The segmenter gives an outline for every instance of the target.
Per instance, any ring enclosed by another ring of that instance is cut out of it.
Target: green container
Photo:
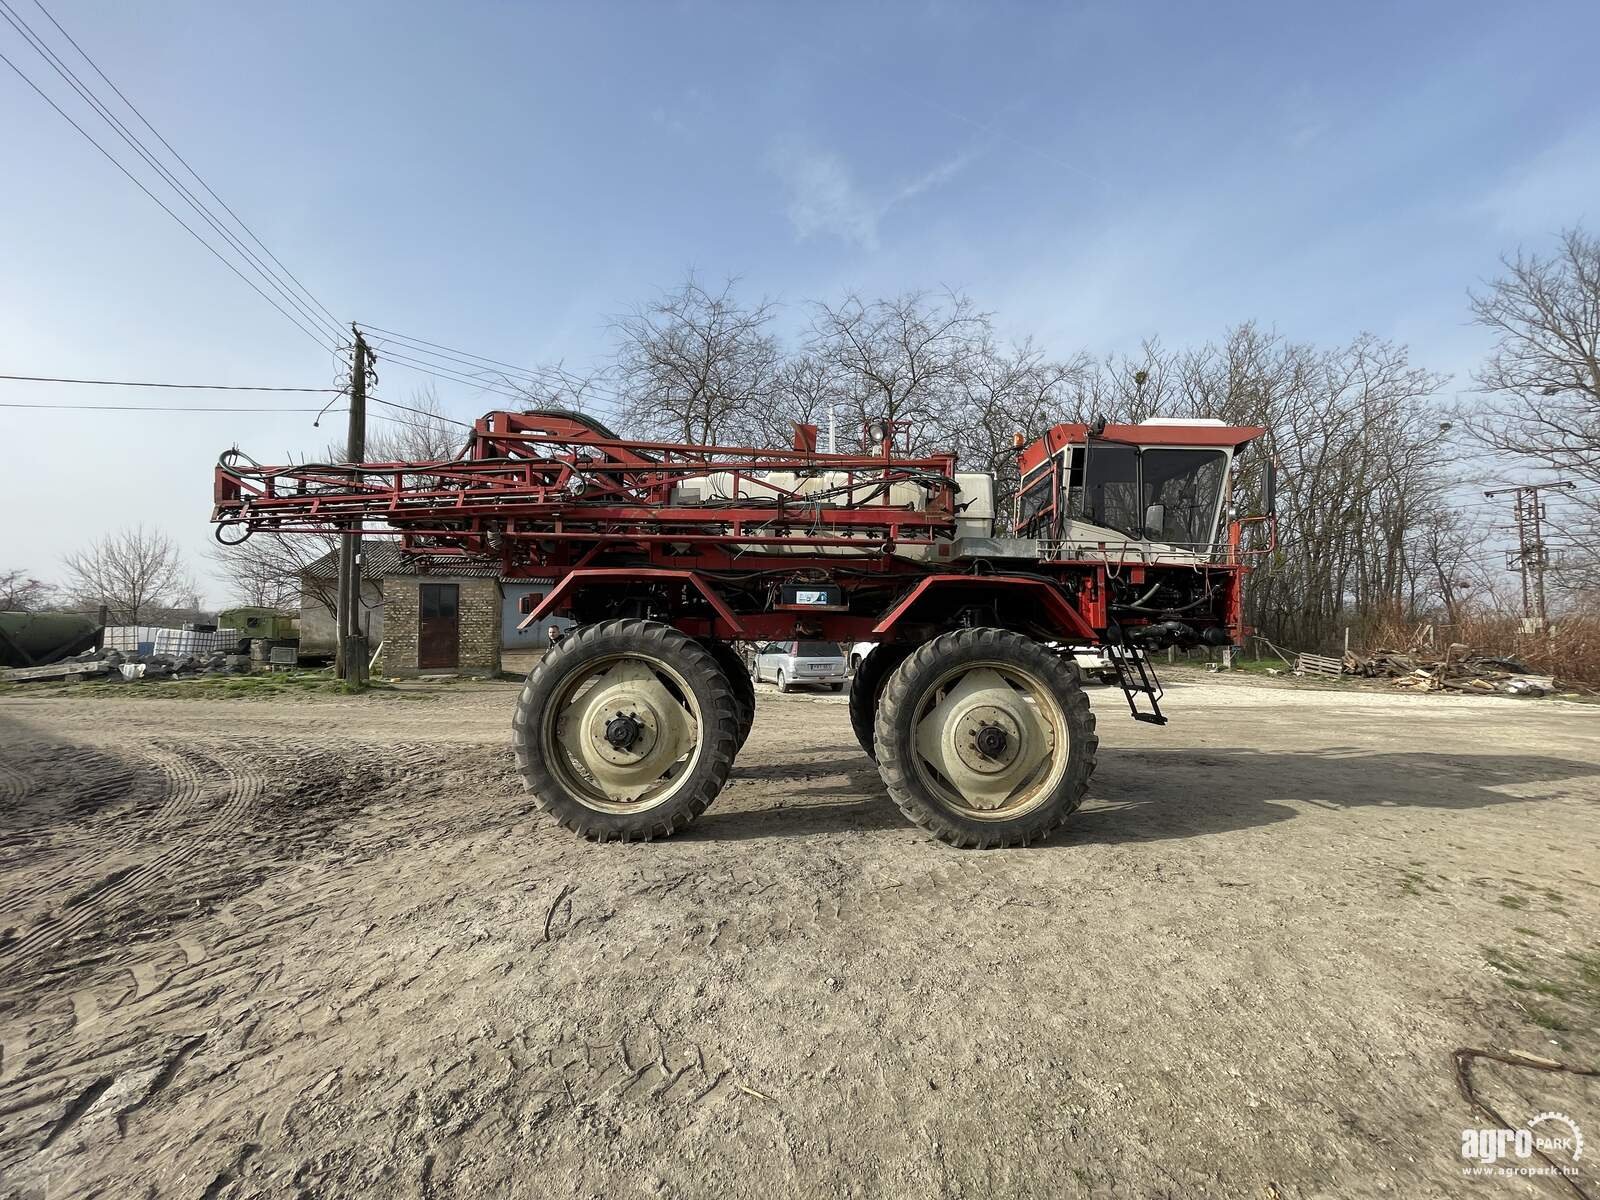
[[[273,642],[286,642],[299,640],[298,617],[294,614],[271,608],[251,606],[242,607],[221,611],[218,615],[218,628],[230,628],[237,631],[241,640],[249,641],[262,640]]]
[[[100,626],[93,618],[77,614],[48,613],[0,612],[0,666],[21,667],[50,664],[93,647]]]

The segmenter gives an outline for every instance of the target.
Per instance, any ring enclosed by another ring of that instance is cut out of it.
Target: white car
[[[842,691],[847,678],[845,659],[836,642],[800,640],[766,643],[757,649],[755,678],[758,682],[769,681],[776,684],[780,692],[787,692],[798,685],[826,685],[835,692]]]
[[[856,673],[867,656],[876,647],[877,643],[869,641],[860,641],[852,643],[849,647],[846,655],[848,668],[851,675]]]
[[[1108,648],[1092,646],[1067,647],[1082,677],[1109,684],[1117,682],[1117,670],[1110,657],[1112,651]],[[863,662],[878,643],[868,641],[851,643],[846,655],[849,669],[852,676],[858,672]],[[1058,651],[1064,648],[1059,644],[1051,643]]]

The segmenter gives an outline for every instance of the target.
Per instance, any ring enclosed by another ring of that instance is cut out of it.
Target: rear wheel
[[[775,679],[776,685],[780,693],[787,693],[791,690],[785,674],[783,670],[779,668],[776,673]]]
[[[877,709],[884,685],[889,676],[911,652],[911,647],[892,644],[884,644],[878,646],[857,662],[849,699],[849,712],[852,728],[859,743],[870,758],[877,758],[874,742],[874,728]]]
[[[885,685],[874,726],[880,772],[892,798],[909,819],[952,845],[978,847],[1025,845],[1041,839],[1061,825],[1083,800],[1098,744],[1092,714],[1076,672],[1042,644],[1009,631],[978,628],[946,634],[922,646],[896,669]]]
[[[737,709],[738,729],[737,748],[742,749],[752,728],[755,709],[755,689],[749,670],[740,655],[729,643],[709,639],[701,643],[718,663],[730,683]]]
[[[725,782],[737,748],[738,710],[729,680],[710,652],[678,631],[658,622],[628,619],[603,622],[572,632],[530,672],[517,706],[512,728],[519,771],[540,806],[573,831],[595,840],[642,840],[669,835],[687,826],[712,802]]]

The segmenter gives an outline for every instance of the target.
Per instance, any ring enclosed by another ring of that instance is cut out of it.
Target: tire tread
[[[880,774],[892,799],[910,821],[955,847],[980,849],[1024,846],[1043,840],[1060,827],[1081,804],[1094,770],[1098,744],[1094,715],[1076,673],[1038,642],[1007,630],[981,628],[954,631],[934,638],[909,655],[887,679],[876,710],[875,737]],[[1012,660],[1035,671],[1053,690],[1063,709],[1071,743],[1070,761],[1053,799],[1009,822],[976,822],[952,812],[922,787],[908,758],[910,747],[901,745],[894,724],[901,710],[913,702],[926,681],[958,655],[975,659]]]
[[[669,625],[637,618],[624,618],[587,625],[571,632],[530,671],[519,696],[513,720],[513,744],[519,775],[540,808],[574,833],[600,843],[644,841],[667,837],[687,827],[706,810],[724,785],[737,750],[739,715],[733,687],[713,653]],[[537,751],[536,716],[568,674],[589,658],[616,649],[640,651],[674,663],[699,694],[703,731],[702,762],[695,767],[702,777],[662,807],[632,816],[599,812],[568,796]]]

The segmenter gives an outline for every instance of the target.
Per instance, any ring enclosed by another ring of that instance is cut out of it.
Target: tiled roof
[[[445,555],[406,554],[395,542],[369,541],[362,546],[363,574],[368,578],[426,575],[475,578],[479,577],[498,578],[501,564],[491,560]],[[334,549],[310,563],[301,572],[302,576],[320,580],[338,579],[338,552]]]

